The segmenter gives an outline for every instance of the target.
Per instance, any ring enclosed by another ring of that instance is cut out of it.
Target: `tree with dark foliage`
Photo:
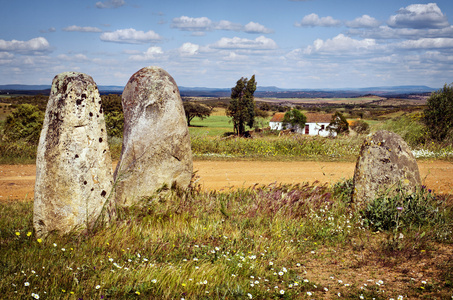
[[[205,118],[209,116],[210,116],[212,109],[200,104],[187,101],[183,101],[183,106],[185,111],[185,115],[187,120],[188,126],[190,126],[190,122],[196,117],[198,117],[203,120]]]
[[[326,129],[332,132],[336,132],[338,135],[343,134],[347,134],[349,131],[349,125],[345,117],[341,113],[337,111],[332,117],[331,121]]]
[[[450,139],[453,139],[453,84],[448,85],[446,83],[443,88],[438,91],[431,94],[427,101],[427,105],[424,111],[424,116],[423,120],[428,130],[430,137],[435,140],[442,141]]]
[[[286,126],[290,125],[292,130],[293,129],[297,131],[299,130],[297,129],[303,129],[307,120],[306,116],[297,109],[293,109],[285,113],[284,117],[282,121],[284,127],[286,128]]]
[[[231,98],[230,103],[226,111],[227,116],[231,117],[233,122],[234,128],[235,133],[241,136],[245,134],[245,126],[252,128],[254,124],[255,118],[255,108],[254,93],[256,89],[257,84],[255,80],[255,74],[249,80],[243,77],[237,81],[236,86],[231,89]]]

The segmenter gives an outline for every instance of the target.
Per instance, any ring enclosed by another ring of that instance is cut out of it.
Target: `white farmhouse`
[[[326,137],[329,136],[336,136],[336,132],[331,132],[327,130],[327,126],[328,126],[331,120],[333,115],[331,114],[309,113],[305,113],[307,120],[304,128],[291,128],[290,124],[287,125],[286,128],[302,134],[311,135],[317,135]],[[272,130],[284,130],[283,120],[285,113],[276,113],[270,121],[269,125]]]

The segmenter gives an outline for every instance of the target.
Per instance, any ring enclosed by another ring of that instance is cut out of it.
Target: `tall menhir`
[[[53,81],[37,152],[36,175],[33,224],[38,237],[42,237],[54,231],[64,234],[69,232],[89,229],[94,226],[101,217],[107,217],[112,215],[109,199],[113,184],[112,163],[108,145],[104,117],[100,98],[97,86],[91,77],[85,74],[73,72],[65,72],[56,76]]]
[[[120,161],[114,173],[116,198],[117,204],[124,206],[132,205],[141,199],[152,196],[156,190],[165,185],[169,187],[175,185],[184,188],[189,185],[193,171],[190,139],[184,110],[178,88],[173,78],[164,70],[158,67],[145,67],[132,75],[123,92],[122,101],[125,122],[124,126],[122,150]]]

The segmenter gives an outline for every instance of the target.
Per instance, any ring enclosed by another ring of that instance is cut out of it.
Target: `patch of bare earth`
[[[355,163],[351,162],[288,161],[283,162],[273,161],[194,161],[194,169],[200,177],[199,182],[206,190],[217,190],[252,186],[256,184],[285,183],[318,182],[325,183],[334,183],[342,179],[351,178],[354,172]],[[36,170],[36,165],[0,165],[0,201],[19,200],[32,200],[33,196]],[[453,194],[453,163],[446,161],[419,161],[418,163],[423,182],[427,187],[439,193]]]
[[[400,250],[389,250],[384,247],[387,238],[385,233],[377,233],[367,239],[360,238],[349,241],[347,245],[336,247],[321,247],[305,258],[301,267],[304,277],[317,285],[316,292],[322,294],[324,299],[338,298],[338,293],[346,298],[363,294],[367,300],[371,295],[384,299],[396,299],[400,295],[407,299],[450,299],[453,295],[453,288],[446,286],[443,280],[444,263],[452,259],[453,249],[452,245],[438,244],[430,244],[428,249],[416,249],[404,248]]]

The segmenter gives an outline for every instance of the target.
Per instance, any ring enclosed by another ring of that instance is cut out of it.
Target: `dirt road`
[[[289,162],[245,161],[194,161],[194,169],[200,177],[199,181],[205,189],[225,189],[253,185],[257,183],[262,184],[268,184],[273,182],[286,183],[312,182],[317,181],[329,183],[333,183],[343,178],[349,178],[353,176],[355,163],[349,162],[315,162],[311,161]],[[36,169],[35,165],[0,165],[0,201],[19,200],[33,200],[33,194]],[[418,163],[424,185],[440,193],[448,193],[453,194],[453,163],[445,161],[419,161]]]

